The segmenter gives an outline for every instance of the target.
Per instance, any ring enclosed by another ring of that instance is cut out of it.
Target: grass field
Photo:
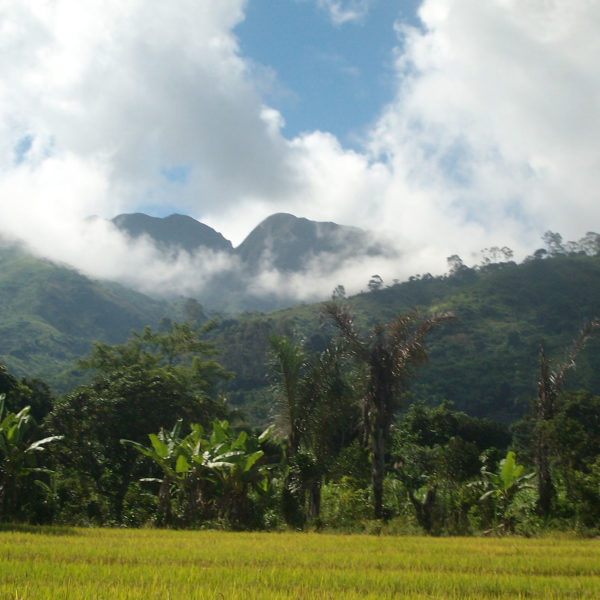
[[[317,534],[244,533],[98,529],[31,529],[30,531],[0,531],[0,600],[71,599],[208,599],[447,598],[600,598],[600,541],[559,538],[528,539],[506,538],[502,539],[350,536]]]

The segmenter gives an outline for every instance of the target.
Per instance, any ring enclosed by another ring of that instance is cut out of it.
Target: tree
[[[587,232],[584,237],[579,240],[579,248],[589,256],[598,256],[600,253],[600,234],[593,232]]]
[[[542,343],[540,349],[540,367],[537,396],[533,405],[533,413],[535,424],[533,439],[534,451],[534,458],[537,469],[538,501],[538,511],[545,516],[549,515],[555,491],[551,473],[550,463],[552,448],[551,422],[557,413],[559,397],[568,371],[575,368],[575,359],[595,330],[600,328],[600,320],[596,319],[585,324],[578,336],[564,361],[553,371]]]
[[[0,394],[5,394],[5,406],[6,410],[16,413],[26,406],[29,406],[31,415],[37,423],[41,423],[45,416],[51,409],[53,401],[53,396],[48,384],[37,378],[26,378],[24,377],[19,380],[8,372],[7,368],[0,363]]]
[[[482,455],[492,459],[501,452],[504,457],[510,438],[509,433],[499,424],[471,417],[463,413],[453,411],[452,403],[446,401],[434,408],[428,408],[421,400],[413,403],[392,428],[390,456],[393,462],[392,475],[402,483],[421,527],[427,532],[440,532],[444,525],[448,532],[461,533],[468,529],[468,513],[478,499],[465,482],[480,474]]]
[[[338,284],[334,289],[332,293],[332,299],[344,299],[346,296],[346,292],[345,288],[342,284]]]
[[[361,336],[354,327],[353,319],[346,307],[336,302],[332,301],[325,304],[325,310],[340,331],[349,351],[366,367],[365,395],[364,404],[365,429],[370,435],[372,458],[372,481],[374,500],[374,513],[376,518],[383,518],[383,481],[385,474],[385,453],[394,414],[398,407],[401,394],[407,390],[414,367],[425,362],[427,357],[424,341],[426,335],[440,323],[455,317],[450,313],[440,313],[419,322],[416,312],[400,315],[388,325],[377,323],[366,337]]]
[[[382,288],[383,284],[383,280],[380,275],[374,273],[368,283],[368,288],[370,292],[376,291]]]
[[[270,369],[274,376],[273,386],[277,403],[276,418],[277,427],[286,440],[286,456],[288,460],[298,453],[301,437],[307,426],[307,398],[302,389],[302,382],[307,366],[307,358],[301,345],[295,343],[287,336],[270,336],[269,341],[271,348],[271,354]]]
[[[186,324],[172,323],[170,332],[157,333],[148,328],[140,333],[134,333],[126,343],[119,345],[95,344],[92,354],[80,362],[83,367],[95,370],[95,375],[90,383],[59,399],[46,421],[51,432],[65,436],[65,441],[55,453],[63,471],[64,495],[82,494],[73,500],[73,511],[87,510],[84,519],[99,522],[109,519],[120,521],[122,514],[123,502],[130,484],[138,478],[138,453],[120,444],[120,439],[127,438],[140,443],[146,440],[149,433],[159,431],[161,427],[171,429],[180,418],[185,426],[195,422],[207,426],[211,421],[225,416],[225,408],[214,396],[213,387],[216,380],[228,374],[213,360],[214,349],[200,337],[207,328],[194,331]]]
[[[482,260],[482,265],[485,266],[504,260],[505,261],[510,261],[514,255],[513,250],[506,246],[502,247],[502,248],[495,246],[489,248],[485,248],[481,250]]]
[[[303,383],[303,390],[308,399],[308,426],[303,437],[304,444],[314,458],[314,466],[309,484],[309,515],[313,518],[319,518],[321,499],[321,490],[323,479],[339,454],[353,439],[358,429],[360,418],[360,413],[355,402],[355,388],[354,373],[345,360],[341,348],[335,344],[330,344],[324,351],[311,358]]]
[[[343,357],[339,347],[331,345],[319,354],[309,356],[300,345],[289,338],[272,336],[270,340],[272,351],[271,369],[274,375],[277,406],[276,421],[286,440],[286,457],[289,469],[285,487],[287,520],[299,526],[305,521],[304,509],[306,492],[309,492],[308,511],[311,517],[318,518],[320,509],[320,496],[322,480],[332,462],[344,445],[349,442],[358,420],[356,408],[352,401],[353,393],[348,371],[342,363]]]
[[[565,254],[565,249],[563,243],[563,239],[561,234],[547,230],[542,237],[542,238],[547,248],[549,254],[553,256],[561,254]]]
[[[446,259],[449,270],[450,275],[455,275],[459,273],[467,268],[459,255],[454,254],[450,256]]]
[[[5,410],[5,395],[0,393],[0,518],[13,515],[18,505],[19,484],[20,480],[35,473],[49,472],[48,470],[37,466],[36,455],[45,449],[48,444],[62,438],[62,436],[51,436],[37,440],[32,440],[32,433],[35,429],[35,424],[30,414],[30,407],[25,407],[16,414]]]

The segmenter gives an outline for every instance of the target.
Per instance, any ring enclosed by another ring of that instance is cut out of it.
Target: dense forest
[[[424,531],[431,534],[506,533],[532,534],[551,528],[596,532],[600,524],[600,382],[597,367],[599,354],[600,252],[597,246],[565,247],[558,239],[522,263],[488,261],[472,269],[456,257],[449,257],[450,273],[442,278],[422,275],[389,287],[375,275],[369,280],[369,291],[347,300],[340,285],[329,302],[262,315],[249,313],[238,318],[209,319],[197,302],[181,305],[187,321],[163,318],[153,326],[141,327],[122,343],[97,342],[76,366],[82,382],[59,395],[37,376],[14,375],[5,367],[0,368],[0,520],[40,523],[274,529],[332,528],[352,530]]]

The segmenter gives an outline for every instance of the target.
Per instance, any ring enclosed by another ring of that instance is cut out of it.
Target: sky
[[[343,283],[352,291],[376,269],[386,278],[404,279],[413,273],[445,273],[447,256],[458,253],[468,265],[477,262],[481,248],[508,245],[519,259],[541,246],[541,234],[550,229],[571,240],[600,229],[600,68],[600,0],[171,0],[0,0],[0,233],[11,239],[23,239],[35,253],[70,264],[92,276],[135,282],[140,289],[169,283],[187,294],[224,264],[224,258],[177,256],[165,261],[147,241],[132,244],[93,214],[109,219],[121,213],[142,211],[160,217],[179,211],[216,228],[236,245],[262,220],[276,211],[375,231],[397,245],[402,260],[379,265],[347,265],[339,277],[324,275],[317,288]]]

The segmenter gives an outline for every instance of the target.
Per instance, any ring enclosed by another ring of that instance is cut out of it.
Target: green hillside
[[[168,312],[166,303],[156,301],[116,284],[93,281],[73,270],[31,256],[16,248],[0,248],[0,363],[6,365],[13,374],[40,377],[58,389],[67,389],[74,380],[71,371],[73,361],[87,353],[95,340],[118,344],[128,338],[132,329],[138,330],[149,324],[156,324]]]
[[[551,357],[561,358],[585,320],[600,315],[600,258],[579,254],[532,260],[519,265],[512,262],[495,264],[479,269],[464,268],[452,276],[415,278],[411,281],[356,296],[347,301],[359,325],[366,328],[378,321],[386,322],[400,312],[418,310],[424,314],[440,311],[453,311],[458,318],[434,332],[430,339],[430,363],[419,370],[412,386],[413,396],[435,404],[444,398],[453,401],[457,408],[476,416],[484,416],[503,421],[512,421],[528,410],[530,399],[535,395],[539,347],[543,340]],[[335,330],[320,315],[320,304],[279,311],[268,315],[250,314],[222,323],[218,336],[225,366],[238,376],[225,387],[230,403],[241,408],[253,422],[268,419],[270,400],[266,365],[269,332],[294,334],[314,350],[322,348]],[[593,340],[578,361],[577,369],[568,378],[569,388],[584,387],[596,394],[600,393],[600,340]]]
[[[459,410],[508,422],[527,412],[536,384],[539,344],[544,340],[550,357],[561,358],[585,320],[600,315],[600,257],[573,253],[529,260],[519,265],[512,262],[493,264],[475,269],[461,268],[451,276],[411,278],[408,282],[357,295],[347,300],[359,326],[366,330],[377,321],[387,322],[399,313],[418,309],[423,314],[439,311],[453,311],[458,318],[435,331],[429,339],[430,362],[418,371],[412,387],[413,396],[433,404],[448,398]],[[157,326],[164,317],[181,320],[187,317],[202,322],[207,318],[197,302],[166,304],[112,283],[93,281],[73,270],[31,256],[15,248],[1,248],[0,253],[0,361],[16,376],[41,377],[58,391],[69,390],[82,376],[74,370],[74,361],[88,352],[93,342],[122,343],[133,330],[141,330],[145,325]],[[252,424],[261,425],[269,420],[273,401],[268,378],[268,336],[273,333],[294,335],[314,351],[321,350],[336,332],[330,323],[320,315],[321,305],[304,305],[267,314],[249,312],[235,317],[223,316],[217,329],[211,333],[220,350],[222,364],[236,376],[221,387],[231,406],[240,409]],[[567,381],[571,388],[583,387],[600,395],[600,339],[592,341]]]

